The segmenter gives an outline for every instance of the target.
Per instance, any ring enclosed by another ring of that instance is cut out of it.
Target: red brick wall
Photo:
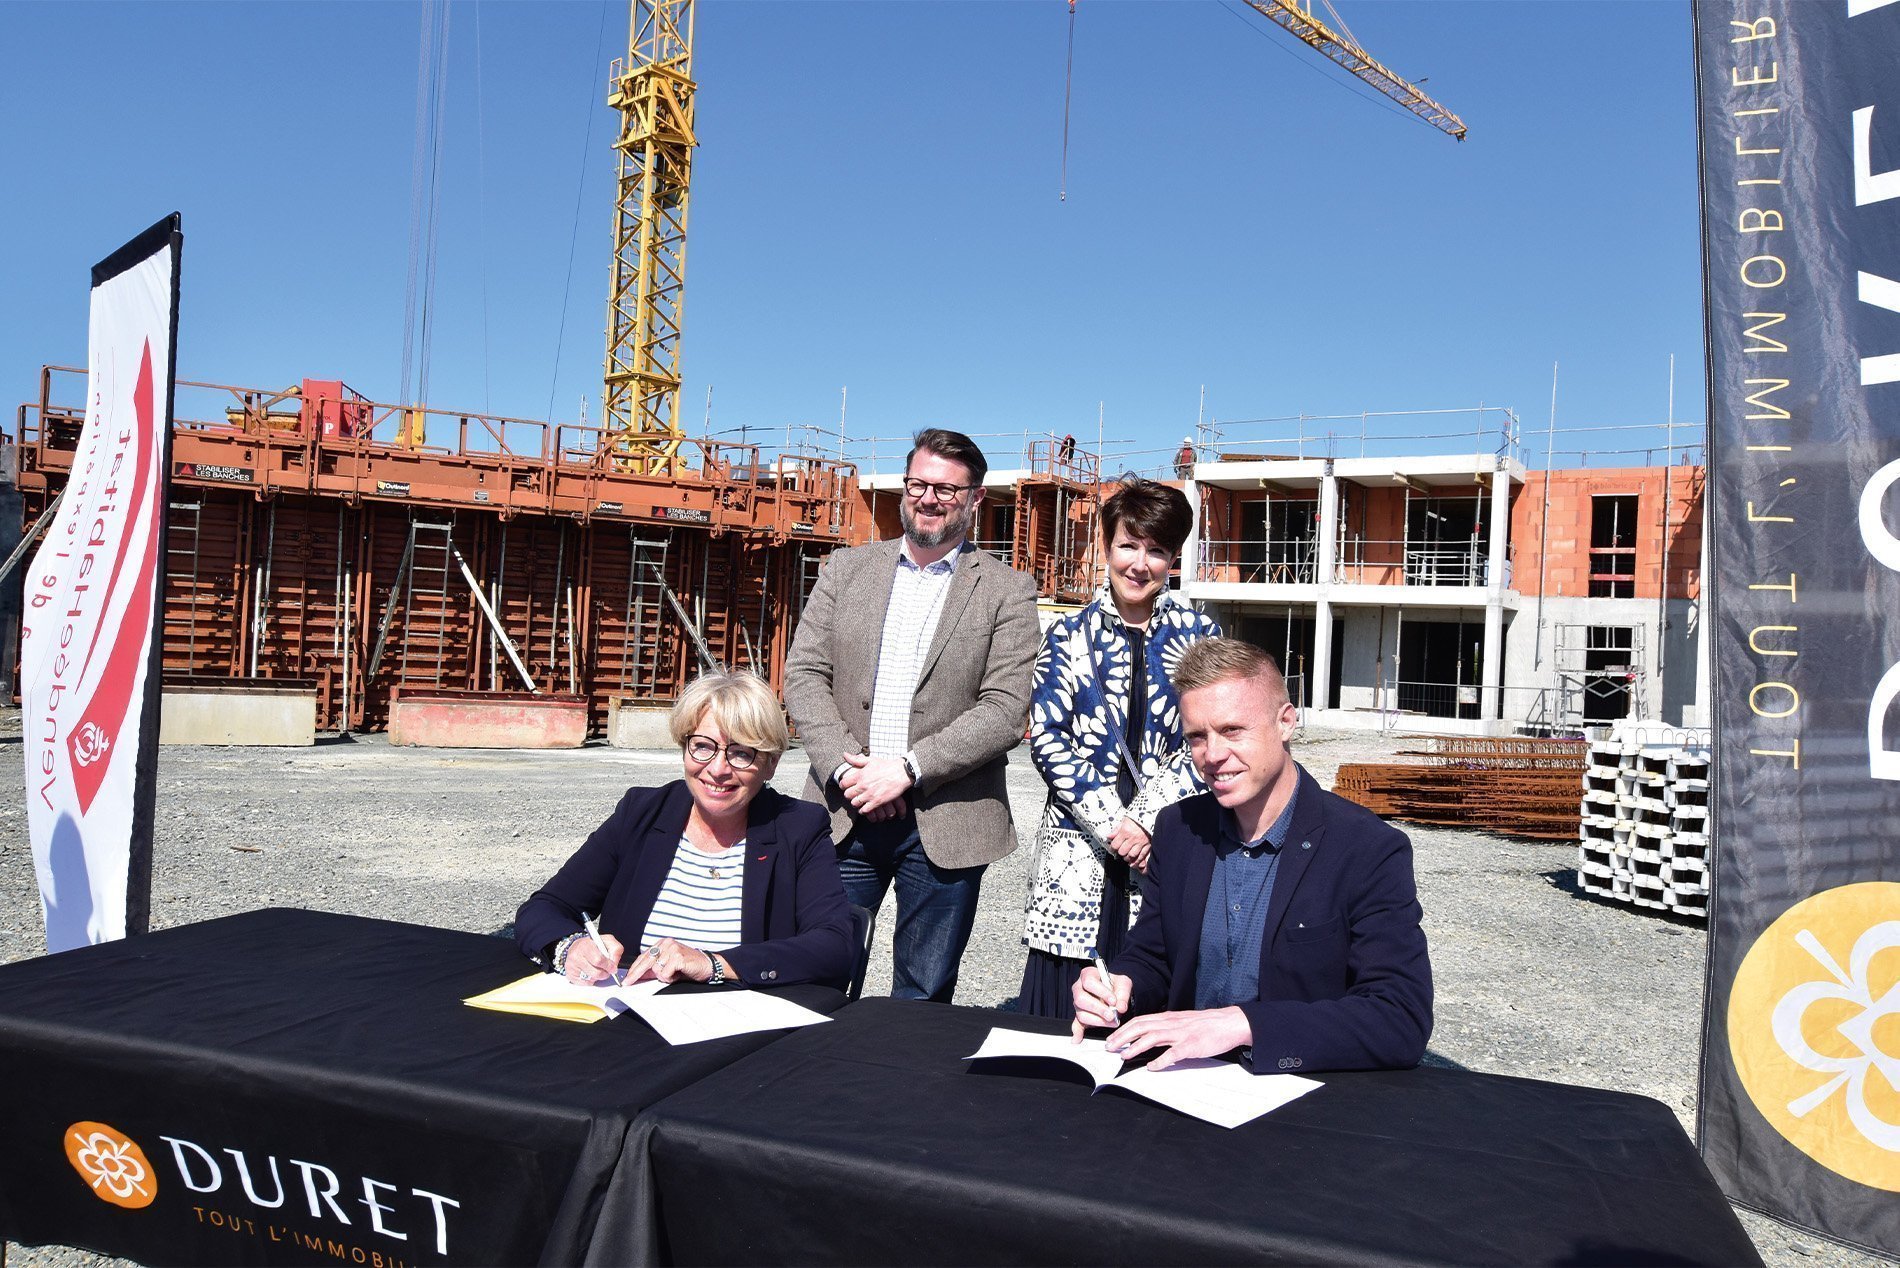
[[[1668,598],[1692,599],[1698,596],[1704,473],[1699,465],[1618,469],[1571,469],[1548,472],[1548,550],[1542,561],[1545,591],[1553,596],[1588,596],[1593,497],[1637,496],[1637,531],[1634,597],[1654,599],[1662,593],[1665,537],[1667,541]],[[1544,530],[1546,473],[1533,471],[1516,493],[1512,509],[1513,588],[1522,595],[1538,593]],[[1668,527],[1665,535],[1663,498],[1666,479],[1668,484]]]

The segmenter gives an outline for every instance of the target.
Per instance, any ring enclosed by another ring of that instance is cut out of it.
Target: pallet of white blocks
[[[1579,887],[1585,892],[1652,909],[1705,918],[1708,899],[1708,861],[1709,751],[1706,736],[1674,729],[1658,734],[1656,728],[1629,727],[1589,743],[1583,779],[1578,865]]]

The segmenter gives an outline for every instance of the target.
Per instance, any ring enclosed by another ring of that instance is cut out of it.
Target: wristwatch
[[[707,954],[711,968],[711,974],[708,980],[709,985],[723,985],[727,980],[724,964],[716,954],[708,951]]]
[[[921,782],[921,773],[912,757],[907,753],[901,756],[903,766],[913,786]]]

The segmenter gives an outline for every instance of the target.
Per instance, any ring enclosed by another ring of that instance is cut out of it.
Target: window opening
[[[1407,497],[1406,519],[1405,583],[1435,585],[1483,585],[1488,550],[1488,527],[1483,518],[1483,499],[1474,496],[1435,497]]]
[[[1635,590],[1638,498],[1633,495],[1599,495],[1593,497],[1588,597],[1634,598]]]

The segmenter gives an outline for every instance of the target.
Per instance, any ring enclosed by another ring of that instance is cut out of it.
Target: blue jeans
[[[960,968],[960,960],[971,935],[984,866],[950,870],[936,866],[925,855],[913,813],[880,823],[858,823],[839,855],[840,873],[848,900],[876,913],[893,881],[896,887],[897,913],[895,928],[892,997],[951,1003]]]

